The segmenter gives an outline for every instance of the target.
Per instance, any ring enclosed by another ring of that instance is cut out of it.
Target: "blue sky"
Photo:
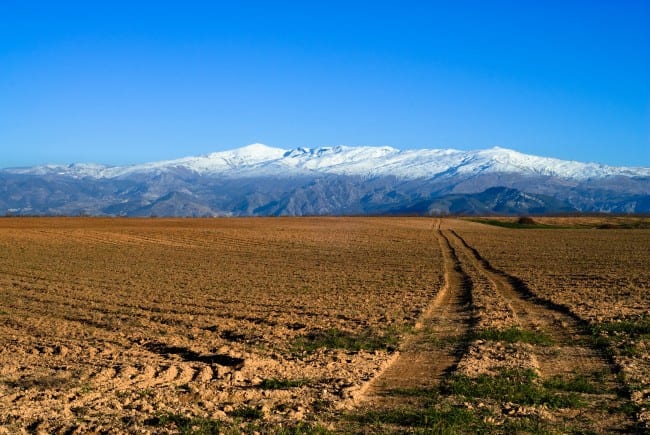
[[[587,1],[309,1],[43,1],[1,0],[0,13],[0,167],[53,163],[88,162],[127,164],[208,153],[258,142],[283,148],[335,145],[389,145],[399,148],[439,148],[480,149],[496,145],[538,155],[619,165],[650,166],[650,6],[649,0]]]

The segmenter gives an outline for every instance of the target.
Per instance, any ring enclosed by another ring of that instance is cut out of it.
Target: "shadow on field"
[[[242,358],[238,358],[223,354],[202,354],[180,346],[170,346],[163,343],[158,343],[154,342],[145,344],[144,347],[149,351],[161,355],[177,355],[187,362],[199,362],[209,364],[214,364],[231,367],[239,367],[243,366],[245,360]]]

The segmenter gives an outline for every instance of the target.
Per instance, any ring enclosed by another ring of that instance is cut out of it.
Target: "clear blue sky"
[[[437,148],[480,149],[496,145],[538,155],[614,164],[650,166],[650,0],[522,1],[256,1],[47,1],[1,0],[0,9],[0,167],[51,163],[90,162],[125,164],[196,155],[260,142],[279,147],[338,145],[389,145],[399,148]]]

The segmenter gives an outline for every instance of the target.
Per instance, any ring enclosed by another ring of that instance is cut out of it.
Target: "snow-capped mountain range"
[[[352,147],[344,146],[285,149],[253,144],[238,149],[173,160],[126,166],[109,166],[97,164],[46,165],[27,168],[9,168],[0,170],[0,213],[8,214],[170,216],[352,214],[407,213],[523,214],[587,211],[650,213],[650,167],[619,167],[534,156],[499,147],[475,151],[444,149],[399,150],[391,147]]]
[[[150,173],[182,168],[203,175],[238,177],[281,176],[301,176],[317,174],[330,174],[369,177],[394,176],[403,179],[433,178],[445,174],[517,173],[521,174],[543,175],[573,179],[583,179],[613,176],[650,177],[650,168],[638,167],[619,167],[527,155],[508,149],[498,147],[475,151],[462,151],[451,149],[423,149],[402,151],[391,147],[354,147],[344,146],[285,149],[270,147],[263,144],[252,144],[241,148],[194,157],[119,167],[94,164],[48,165],[29,168],[7,169],[12,173],[41,175],[50,174],[66,175],[73,177],[116,178],[138,173]]]

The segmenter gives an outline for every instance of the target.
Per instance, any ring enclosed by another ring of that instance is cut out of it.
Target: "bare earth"
[[[562,228],[510,229],[461,220],[420,218],[127,219],[58,218],[4,218],[0,220],[0,433],[30,432],[39,433],[200,433],[272,431],[335,431],[356,432],[430,430],[509,432],[552,431],[641,432],[650,428],[650,267],[650,229],[597,229],[597,218],[582,218],[578,221],[547,221]]]

